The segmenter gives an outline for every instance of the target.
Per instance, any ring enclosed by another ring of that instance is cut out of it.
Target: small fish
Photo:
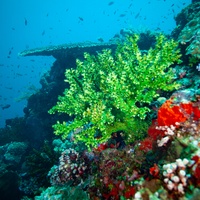
[[[26,27],[28,23],[28,22],[26,18],[24,18],[24,23]]]
[[[132,5],[132,3],[131,3],[128,8],[130,8]]]
[[[118,17],[125,17],[126,15],[127,14],[122,14]]]
[[[108,6],[110,6],[114,4],[114,2],[112,1],[108,3]]]
[[[79,17],[80,22],[81,21],[85,21],[84,20],[82,17]]]
[[[175,5],[173,4],[170,6],[173,7]]]
[[[1,106],[2,110],[7,109],[12,105],[9,104],[5,104],[7,105]]]
[[[42,33],[42,36],[46,35],[45,34],[45,29]]]
[[[10,87],[4,87],[7,89],[12,90],[14,88]]]
[[[139,17],[140,13],[140,12],[135,15],[135,19],[137,19]]]
[[[142,7],[139,12],[135,15],[135,19],[137,19],[139,16],[142,9]]]
[[[154,30],[158,31],[162,30],[158,27]]]
[[[12,28],[13,32],[15,29],[13,26]]]
[[[103,38],[98,38],[99,43],[100,42],[104,42]]]

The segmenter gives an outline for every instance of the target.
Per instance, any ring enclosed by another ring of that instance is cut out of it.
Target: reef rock
[[[87,53],[93,54],[103,49],[110,48],[112,49],[113,48],[115,49],[117,45],[115,42],[104,43],[84,42],[82,43],[75,43],[59,45],[43,47],[41,48],[37,48],[23,51],[19,53],[19,56],[52,56],[57,59],[60,60],[65,60],[70,57],[70,58],[73,57],[78,58],[83,56],[84,52],[89,52]]]
[[[197,58],[198,60],[200,57],[200,1],[193,1],[195,2],[191,4],[182,10],[175,18],[177,26],[173,32],[172,31],[172,36],[180,42],[186,49],[186,55],[191,55]]]
[[[24,155],[26,151],[28,146],[27,145],[25,142],[10,142],[12,143],[8,144],[7,149],[4,155],[4,157],[6,161],[6,162],[10,163],[14,163],[19,164],[21,160],[22,156],[24,156]]]

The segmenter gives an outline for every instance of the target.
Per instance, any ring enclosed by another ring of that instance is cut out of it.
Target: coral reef
[[[156,199],[168,199],[189,200],[200,199],[200,89],[199,42],[199,0],[195,0],[175,17],[177,26],[170,36],[164,36],[154,32],[137,33],[130,29],[124,29],[107,43],[85,43],[61,45],[30,50],[22,52],[20,56],[43,55],[48,56],[53,55],[56,59],[50,71],[45,73],[40,80],[42,87],[28,98],[28,103],[24,110],[25,117],[6,120],[6,127],[0,130],[0,191],[2,200],[18,199],[74,199],[95,200]],[[52,125],[57,121],[61,122],[54,126],[56,132],[63,136],[63,140],[53,134]],[[177,47],[179,42],[182,56],[180,64],[180,53]],[[56,115],[49,115],[48,110],[56,105],[50,112]],[[59,102],[56,106],[57,99],[64,91],[64,95],[59,97]],[[167,40],[172,36],[175,40]],[[64,81],[66,74],[67,82]]]
[[[52,180],[52,184],[65,185],[66,183],[74,185],[74,183],[82,185],[81,191],[87,190],[90,199],[151,199],[182,199],[184,196],[192,198],[199,198],[200,174],[200,154],[199,149],[200,139],[200,98],[197,90],[191,89],[177,91],[173,93],[170,99],[166,100],[158,110],[158,115],[156,120],[154,120],[148,130],[148,136],[143,140],[135,144],[125,144],[122,149],[118,149],[118,145],[113,145],[113,135],[108,142],[100,145],[91,152],[84,152],[84,154],[79,154],[72,149],[66,150],[62,153],[60,160],[60,166],[50,172]],[[85,156],[90,159],[90,164],[84,169],[91,169],[84,175],[83,182],[75,180],[79,177],[79,166],[81,158],[85,160]],[[124,141],[121,137],[119,141]],[[175,152],[175,148],[180,150]]]
[[[200,58],[200,10],[200,2],[197,1],[183,9],[175,18],[177,26],[177,28],[173,31],[172,35],[183,45],[183,49],[186,49],[186,55],[190,55],[190,63],[192,64],[196,64]]]

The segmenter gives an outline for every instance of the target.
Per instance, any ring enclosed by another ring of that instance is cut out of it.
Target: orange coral
[[[187,111],[189,111],[191,106],[189,102],[189,104],[185,104],[181,103],[181,105],[172,105],[172,101],[171,100],[167,100],[160,108],[158,112],[158,117],[157,121],[159,126],[166,126],[175,125],[177,121],[178,122],[183,122],[187,120],[187,118],[183,112],[181,111],[185,111],[187,114]]]
[[[191,117],[193,117],[194,120],[198,120],[200,117],[200,110],[198,106],[196,106],[194,102],[182,103],[181,103],[178,105],[172,105],[172,100],[170,99],[171,100],[167,100],[160,108],[158,112],[158,117],[157,121],[159,126],[165,126],[176,125],[176,122],[184,122]]]

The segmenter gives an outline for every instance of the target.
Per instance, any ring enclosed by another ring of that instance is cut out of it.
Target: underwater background
[[[15,1],[9,0],[0,3],[0,22],[1,26],[0,43],[1,54],[0,63],[0,83],[1,87],[0,98],[0,192],[2,200],[13,199],[37,199],[83,199],[106,200],[141,199],[200,199],[200,61],[200,0],[189,1],[185,0],[153,0],[79,1]]]
[[[192,1],[186,0],[175,1],[169,0],[141,1],[137,0],[113,1],[62,1],[32,1],[34,0],[26,1],[21,0],[17,1],[9,0],[0,2],[0,23],[2,28],[0,38],[0,50],[1,54],[0,67],[1,67],[0,76],[1,91],[0,102],[1,107],[10,105],[9,109],[3,109],[0,113],[0,127],[5,126],[5,119],[23,115],[23,109],[27,103],[26,98],[36,91],[40,86],[39,81],[42,75],[49,70],[54,60],[52,57],[32,57],[22,58],[18,56],[19,52],[26,49],[73,42],[81,42],[90,41],[97,42],[99,38],[107,41],[120,31],[123,28],[132,28],[136,30],[143,30],[147,29],[154,30],[160,30],[166,33],[170,33],[175,26],[174,16],[184,7],[188,5]]]

